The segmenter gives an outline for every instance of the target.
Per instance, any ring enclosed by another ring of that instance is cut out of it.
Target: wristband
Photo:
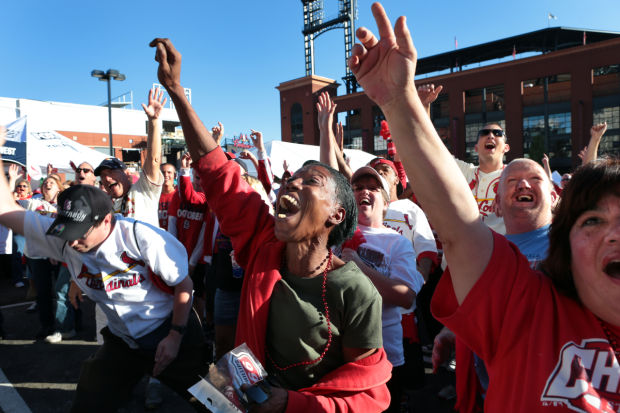
[[[187,329],[187,326],[185,325],[182,326],[180,325],[171,324],[170,329],[171,330],[178,332],[180,335],[184,335]]]

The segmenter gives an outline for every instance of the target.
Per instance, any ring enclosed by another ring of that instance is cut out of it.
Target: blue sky
[[[105,84],[90,77],[90,70],[114,68],[128,76],[126,81],[113,83],[113,96],[133,90],[135,108],[143,101],[152,83],[157,81],[153,50],[147,45],[153,37],[170,37],[183,55],[182,84],[192,89],[193,104],[204,123],[209,127],[220,121],[224,123],[227,137],[254,129],[263,131],[267,140],[280,139],[279,83],[304,76],[303,21],[302,5],[300,0],[244,1],[154,1],[129,0],[122,2],[99,3],[80,1],[19,0],[3,2],[3,18],[0,27],[2,62],[0,66],[0,96],[90,104],[99,104],[107,100]],[[399,15],[406,15],[420,58],[454,49],[455,35],[460,48],[548,27],[548,12],[558,17],[550,25],[601,30],[620,31],[620,7],[617,0],[576,1],[572,0],[474,1],[453,1],[387,0],[383,3],[392,21]],[[315,43],[315,74],[338,80],[344,75],[344,47],[342,29],[324,33]],[[358,19],[355,25],[375,28],[370,11],[371,1],[358,0]],[[324,0],[326,19],[337,14],[338,0]],[[341,85],[339,94],[345,93]]]

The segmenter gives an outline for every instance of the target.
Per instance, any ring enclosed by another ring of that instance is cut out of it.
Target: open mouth
[[[605,265],[604,270],[605,273],[612,278],[616,279],[620,279],[620,261],[611,261]]]
[[[520,202],[533,202],[533,197],[530,195],[526,194],[522,194],[522,195],[517,196],[517,201]]]
[[[365,198],[361,200],[360,199],[359,205],[362,206],[370,206],[371,204],[370,200],[366,198]]]
[[[488,149],[495,149],[496,147],[496,146],[493,142],[489,142],[485,144],[485,148]]]
[[[277,218],[285,218],[292,215],[296,213],[300,210],[300,206],[298,201],[290,195],[286,194],[281,196],[278,204],[277,213]]]

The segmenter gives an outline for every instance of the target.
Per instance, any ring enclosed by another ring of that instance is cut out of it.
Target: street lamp
[[[101,81],[107,81],[108,101],[109,132],[109,148],[110,156],[114,156],[113,142],[112,135],[112,123],[111,100],[111,86],[110,84],[112,79],[122,81],[126,79],[125,75],[120,73],[118,70],[109,69],[105,72],[100,70],[95,70],[91,71],[91,76],[97,78]]]

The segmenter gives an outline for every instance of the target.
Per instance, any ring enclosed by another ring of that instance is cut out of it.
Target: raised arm
[[[418,95],[428,115],[430,116],[430,106],[437,98],[439,94],[443,88],[441,85],[437,87],[433,84],[427,84],[417,87]]]
[[[23,171],[22,173],[21,168],[18,164],[11,163],[9,166],[8,170],[9,180],[8,184],[9,188],[12,192],[15,190],[15,185],[18,179],[23,176]]]
[[[550,161],[547,154],[543,154],[542,162],[543,168],[549,179],[552,180],[552,172],[550,166]]]
[[[170,40],[166,38],[157,38],[150,42],[150,47],[156,47],[156,53],[155,60],[159,62],[158,73],[158,78],[160,82],[166,89],[174,104],[181,123],[186,142],[192,158],[197,160],[219,146],[209,131],[206,129],[191,105],[185,97],[184,89],[181,84],[180,76],[181,72],[181,55],[175,48]]]
[[[414,190],[443,242],[444,250],[450,263],[453,286],[458,302],[462,302],[485,268],[490,258],[493,245],[492,232],[480,221],[478,208],[464,178],[451,155],[441,141],[418,95],[414,83],[417,55],[404,17],[398,18],[393,30],[384,9],[379,3],[374,3],[372,9],[378,28],[380,40],[366,28],[359,28],[356,34],[361,43],[354,46],[349,65],[366,94],[379,105],[388,120],[393,136],[407,173],[412,179]]]
[[[178,188],[180,200],[189,202],[193,204],[202,204],[206,202],[206,197],[204,193],[195,190],[191,182],[191,174],[192,160],[189,153],[185,153],[181,159],[181,168],[179,172]]]
[[[338,164],[335,152],[335,139],[333,131],[333,118],[335,111],[336,105],[331,99],[328,92],[322,92],[319,96],[318,101],[316,105],[318,114],[318,126],[320,134],[320,161],[338,170]]]
[[[607,129],[607,121],[599,124],[593,125],[590,130],[590,139],[588,144],[586,147],[586,151],[584,157],[582,158],[583,164],[596,160],[598,156],[598,150],[602,137]]]
[[[252,141],[254,146],[257,150],[257,158],[256,162],[257,176],[261,182],[265,190],[271,199],[275,200],[275,195],[272,191],[274,180],[273,173],[271,169],[271,162],[264,145],[263,137],[261,132],[256,130],[251,129],[250,138]]]
[[[10,187],[8,182],[4,173],[0,173],[0,224],[11,229],[15,232],[23,235],[24,231],[24,218],[25,212],[23,208],[16,203],[13,195],[14,183],[12,188]],[[6,129],[0,126],[0,147],[4,145],[6,136]],[[4,164],[0,155],[0,170],[4,171]],[[9,172],[11,173],[11,168],[9,168]]]
[[[344,154],[344,132],[342,123],[338,122],[336,125],[335,148],[335,152],[338,164],[338,169],[346,178],[350,180],[353,174],[353,172],[350,167]]]
[[[224,127],[222,123],[218,121],[218,125],[213,127],[212,126],[211,133],[213,138],[218,145],[219,145],[223,137],[224,133]]]
[[[145,160],[143,167],[144,173],[151,182],[159,184],[163,182],[163,176],[160,170],[162,152],[161,133],[162,125],[159,117],[167,99],[163,97],[163,91],[159,89],[154,90],[150,88],[148,96],[148,105],[142,104],[143,109],[148,117],[148,125],[147,148]]]

